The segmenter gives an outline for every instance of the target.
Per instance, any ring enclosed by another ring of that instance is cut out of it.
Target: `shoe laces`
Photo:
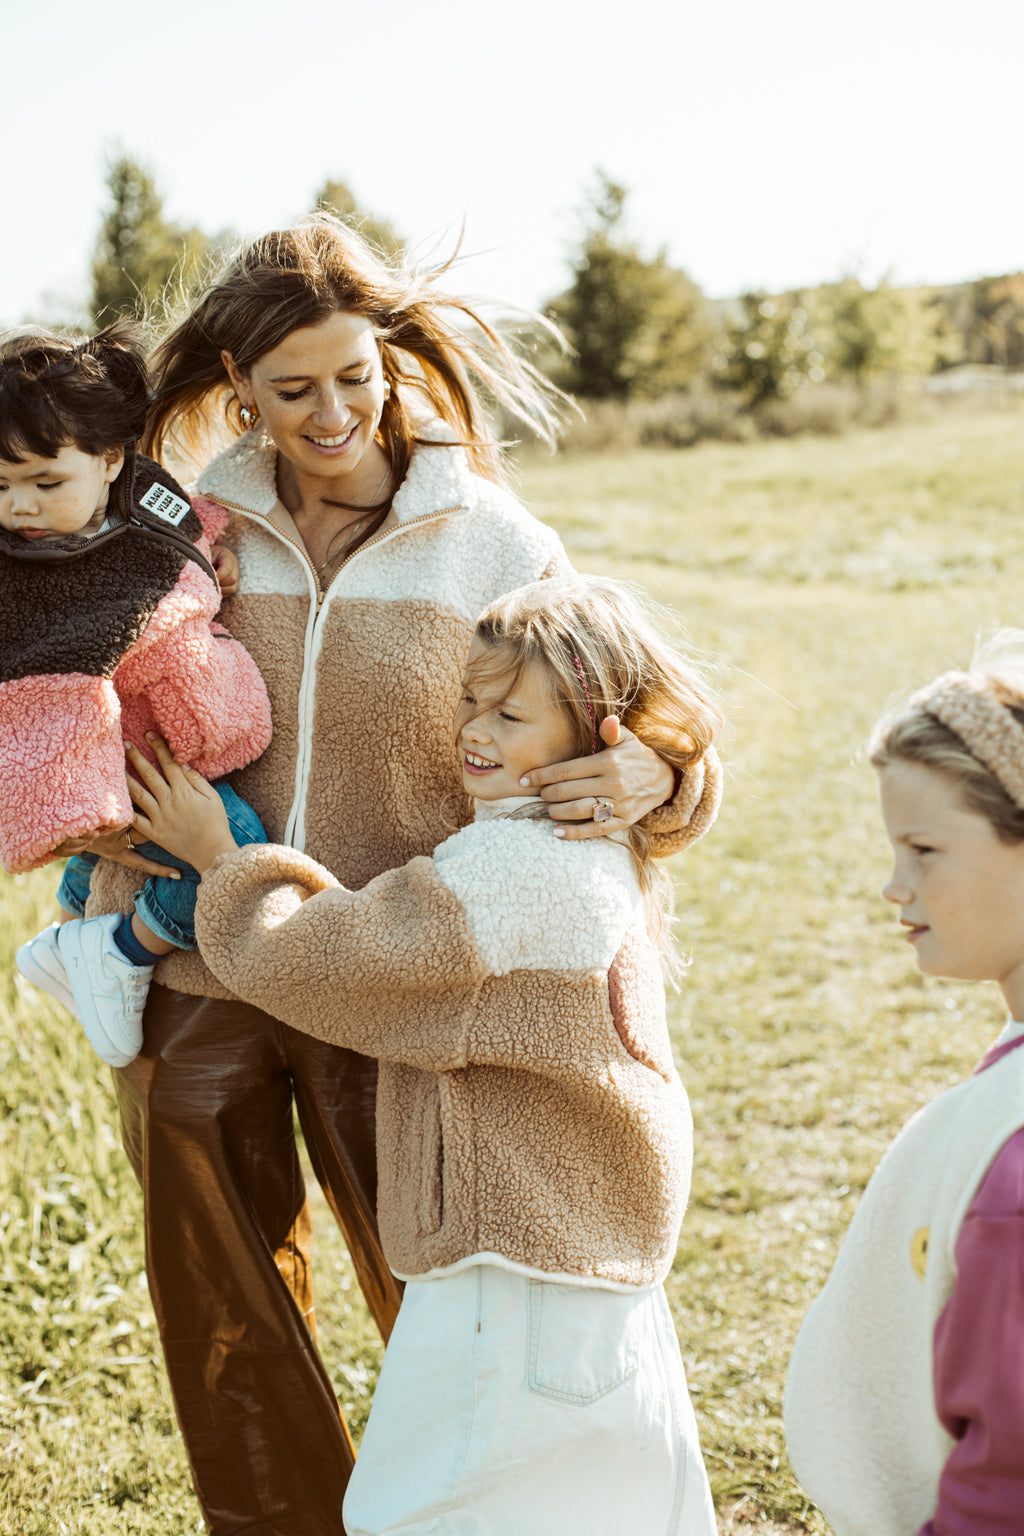
[[[126,980],[125,989],[125,1002],[130,1009],[136,1010],[144,1006],[152,972],[151,968],[145,968],[145,975],[141,974],[137,967]]]

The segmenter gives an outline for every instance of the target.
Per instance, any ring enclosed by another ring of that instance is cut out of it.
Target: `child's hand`
[[[136,809],[133,828],[142,840],[152,840],[202,873],[224,852],[234,851],[236,847],[222,802],[203,777],[190,767],[177,764],[164,740],[154,733],[147,733],[147,741],[158,760],[158,767],[152,766],[136,748],[126,744],[126,756],[135,778],[128,776],[128,787]]]
[[[212,563],[217,576],[222,597],[229,597],[238,591],[240,568],[239,561],[234,551],[224,545],[214,544],[211,550]]]
[[[51,851],[48,857],[52,860],[68,858],[87,852],[155,876],[164,876],[174,879],[180,878],[180,872],[175,868],[150,859],[135,850],[127,840],[133,829],[129,827],[109,831],[101,834],[86,835],[68,839]]]

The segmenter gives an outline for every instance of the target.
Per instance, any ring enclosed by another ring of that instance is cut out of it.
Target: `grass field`
[[[1024,619],[1024,411],[955,415],[891,431],[608,458],[526,461],[522,491],[531,506],[560,529],[579,568],[631,576],[680,612],[696,644],[719,660],[731,719],[727,799],[714,834],[676,862],[680,938],[694,960],[670,1006],[681,1068],[693,1101],[696,1142],[695,1190],[669,1287],[723,1531],[827,1531],[792,1479],[781,1438],[780,1396],[788,1350],[879,1154],[912,1110],[969,1069],[1001,1021],[996,989],[921,979],[878,895],[887,866],[870,771],[857,756],[871,720],[893,692],[967,661],[977,630]],[[28,1536],[60,1532],[173,1536],[202,1529],[162,1374],[145,1284],[138,1195],[116,1142],[108,1077],[60,1010],[13,978],[13,949],[46,919],[56,876],[47,871],[0,882],[0,1191],[0,1532]],[[335,1232],[319,1200],[317,1267],[322,1348],[357,1430],[365,1420],[380,1353]]]

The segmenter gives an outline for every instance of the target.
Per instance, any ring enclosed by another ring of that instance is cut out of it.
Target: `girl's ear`
[[[112,483],[117,477],[120,472],[124,462],[125,451],[123,447],[106,450],[103,456],[106,464],[106,469],[104,477],[105,483]]]

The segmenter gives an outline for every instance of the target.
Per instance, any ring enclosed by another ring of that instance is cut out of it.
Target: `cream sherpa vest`
[[[1004,1142],[1024,1125],[1024,1050],[1021,1046],[928,1105],[906,1125],[873,1174],[828,1281],[803,1322],[790,1364],[783,1410],[789,1453],[799,1480],[841,1536],[912,1536],[934,1513],[940,1474],[954,1442],[936,1417],[933,1386],[933,1332],[956,1281],[955,1245],[965,1214],[987,1170]]]

